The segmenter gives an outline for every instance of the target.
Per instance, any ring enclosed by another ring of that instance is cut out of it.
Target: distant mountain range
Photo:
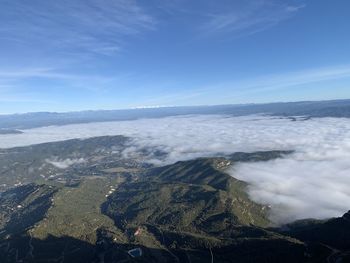
[[[6,115],[0,115],[0,133],[2,129],[24,129],[54,125],[62,125],[78,123],[101,122],[110,121],[133,120],[143,118],[157,118],[171,116],[198,114],[224,114],[236,116],[240,116],[252,114],[264,114],[287,117],[294,116],[317,117],[350,117],[350,100],[332,100],[330,101],[312,101],[259,104],[229,105],[205,106],[173,107],[165,107],[121,110],[110,110],[88,111],[60,113],[46,112]]]

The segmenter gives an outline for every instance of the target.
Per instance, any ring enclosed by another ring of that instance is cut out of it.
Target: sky
[[[151,0],[147,1],[127,0],[0,0],[0,114],[42,111],[69,111],[164,106],[204,105],[248,103],[259,103],[283,101],[318,100],[350,98],[350,2],[346,0],[216,0]]]

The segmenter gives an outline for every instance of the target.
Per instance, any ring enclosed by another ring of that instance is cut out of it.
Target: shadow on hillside
[[[125,244],[113,242],[107,238],[100,238],[95,245],[89,243],[81,240],[70,237],[59,237],[50,236],[43,240],[39,239],[31,238],[27,235],[8,238],[10,239],[0,241],[0,263],[6,263],[21,262],[26,263],[49,262],[80,263],[97,263],[102,262],[106,263],[123,262],[188,262],[181,259],[177,260],[175,256],[165,250],[150,248],[133,244]],[[141,248],[142,252],[142,256],[137,258],[130,257],[128,251],[136,248]]]
[[[239,244],[220,248],[209,249],[204,247],[200,248],[186,249],[175,248],[170,251],[163,249],[148,248],[132,244],[125,244],[113,242],[108,238],[100,236],[96,245],[69,237],[58,237],[50,236],[44,240],[36,239],[25,236],[17,236],[6,240],[0,241],[0,257],[2,263],[22,262],[26,263],[49,262],[82,263],[90,263],[134,262],[212,262],[212,253],[214,262],[305,262],[304,257],[304,246],[291,246],[290,243],[278,240],[271,241],[253,240]],[[138,258],[132,258],[128,253],[129,250],[139,247],[142,249],[143,255]]]

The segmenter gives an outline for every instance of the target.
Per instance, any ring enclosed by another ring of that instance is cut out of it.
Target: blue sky
[[[331,1],[327,0],[215,0],[151,0],[147,1],[125,0],[0,0],[0,113],[39,111],[65,111],[95,109],[113,109],[149,106],[205,105],[350,98],[350,2],[346,0]]]

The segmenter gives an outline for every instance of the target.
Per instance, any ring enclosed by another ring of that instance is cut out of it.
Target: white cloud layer
[[[186,116],[116,122],[81,124],[70,125],[58,127],[48,127],[25,130],[23,134],[16,134],[0,135],[0,147],[4,148],[77,138],[84,138],[107,135],[124,135],[133,138],[130,146],[124,151],[124,155],[132,155],[136,153],[142,148],[158,149],[169,153],[165,160],[151,160],[155,162],[164,162],[168,163],[197,157],[231,153],[239,151],[249,152],[265,150],[294,150],[294,153],[284,158],[267,162],[247,163],[237,164],[229,171],[231,175],[249,183],[249,193],[252,199],[258,202],[271,205],[272,209],[271,218],[277,222],[286,222],[303,218],[322,218],[339,216],[350,209],[350,138],[350,119],[342,118],[323,118],[304,121],[291,121],[286,119],[258,116],[235,117],[227,116]]]
[[[80,164],[85,162],[86,161],[82,158],[76,159],[66,158],[68,159],[60,160],[51,160],[47,159],[46,162],[53,165],[54,166],[60,169],[65,169],[75,164]]]

